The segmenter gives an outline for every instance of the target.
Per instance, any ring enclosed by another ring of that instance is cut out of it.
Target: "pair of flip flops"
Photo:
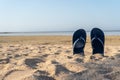
[[[93,51],[92,54],[97,54],[98,53],[104,55],[104,46],[105,38],[104,34],[102,30],[98,28],[93,28],[90,35],[91,39],[91,43]],[[73,54],[79,54],[84,55],[84,49],[86,42],[86,31],[84,29],[80,29],[76,31],[75,31],[73,35],[73,43],[72,41],[73,45]]]

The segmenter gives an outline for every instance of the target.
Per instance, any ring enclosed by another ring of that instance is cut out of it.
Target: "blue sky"
[[[109,30],[115,29],[113,30],[119,29],[120,31],[120,0],[0,0],[0,32],[5,32],[9,31],[13,32],[20,31],[72,31],[81,28],[83,28],[87,30],[91,30],[93,27],[97,27],[108,30],[111,29]]]

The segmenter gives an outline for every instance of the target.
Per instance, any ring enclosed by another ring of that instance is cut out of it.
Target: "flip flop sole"
[[[102,30],[98,28],[93,28],[91,32],[91,36],[90,34],[91,38],[91,43],[93,50],[93,54],[99,54],[97,53],[104,55],[104,46],[105,38],[104,34]]]
[[[72,40],[73,48],[73,54],[84,54],[84,49],[86,41],[86,33],[84,29],[80,29],[76,31],[75,31],[73,35],[73,42]]]

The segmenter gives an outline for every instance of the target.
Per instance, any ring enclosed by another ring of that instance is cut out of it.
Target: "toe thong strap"
[[[73,47],[77,47],[76,46],[80,48],[81,47],[83,47],[85,43],[85,39],[82,37],[79,38],[74,42]]]
[[[92,37],[92,43],[94,40],[98,40],[102,45],[103,46],[104,46],[103,41],[99,38],[94,37],[93,39]]]

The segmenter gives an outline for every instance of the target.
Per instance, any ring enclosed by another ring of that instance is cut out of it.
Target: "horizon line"
[[[59,32],[76,32],[74,31],[12,31],[14,32],[10,31],[6,32],[7,31],[3,32],[0,32],[1,33],[5,34],[10,33],[46,33]],[[102,31],[109,32],[119,32],[120,30],[104,30]],[[86,32],[90,32],[90,30],[86,30]]]

